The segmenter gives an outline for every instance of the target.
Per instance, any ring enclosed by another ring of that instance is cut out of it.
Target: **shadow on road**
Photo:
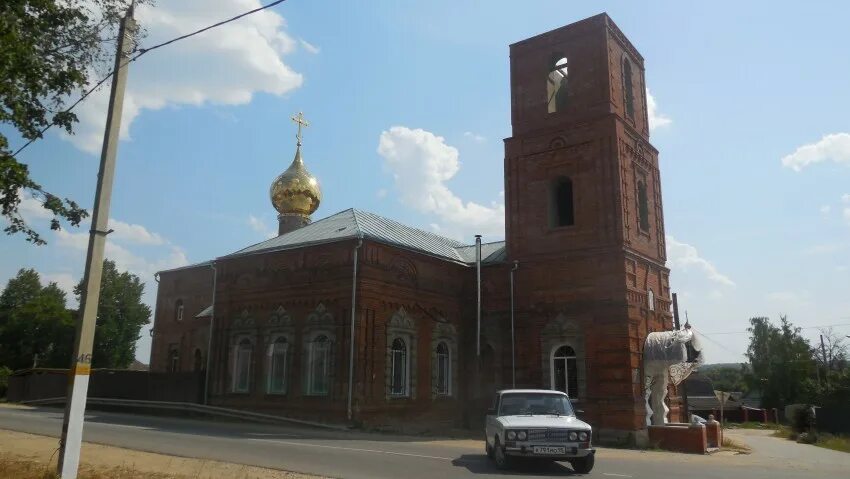
[[[545,460],[520,459],[515,461],[513,467],[509,470],[501,471],[495,465],[486,455],[465,454],[452,461],[453,466],[466,468],[469,472],[477,474],[492,474],[515,475],[529,476],[530,475],[548,476],[555,475],[576,475],[569,467],[557,462]]]

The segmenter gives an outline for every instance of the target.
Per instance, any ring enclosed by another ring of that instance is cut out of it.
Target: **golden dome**
[[[318,180],[306,170],[302,159],[299,140],[294,160],[289,168],[276,178],[270,186],[270,198],[273,205],[278,212],[283,215],[291,215],[310,216],[319,206],[322,196]]]

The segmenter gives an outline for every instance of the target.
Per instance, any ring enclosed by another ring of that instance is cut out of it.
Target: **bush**
[[[812,430],[815,424],[815,417],[811,405],[804,405],[803,407],[795,408],[793,412],[791,423],[792,428],[795,432],[800,433],[806,432]]]
[[[12,371],[8,368],[4,366],[0,366],[0,398],[5,398],[7,393],[8,385],[8,377],[11,375]]]

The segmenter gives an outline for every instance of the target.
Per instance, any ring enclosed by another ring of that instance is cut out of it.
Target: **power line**
[[[266,9],[271,8],[287,0],[276,0],[271,3],[243,13],[223,21],[213,24],[190,33],[186,34],[147,48],[138,48],[133,50],[138,53],[124,63],[119,66],[119,70],[143,55],[149,52],[196,35]],[[97,82],[92,88],[88,90],[76,101],[61,113],[68,113],[89,96],[113,76],[114,70]],[[14,157],[38,139],[42,138],[44,133],[55,124],[51,122],[47,126],[40,130],[38,135],[27,142],[10,156]]]
[[[831,324],[816,326],[810,326],[798,327],[801,329],[816,329],[832,327],[837,327],[850,326],[850,323],[834,323],[836,324]],[[751,332],[747,330],[741,331],[729,331],[723,332],[701,333],[702,334],[720,335],[739,334],[748,334]]]

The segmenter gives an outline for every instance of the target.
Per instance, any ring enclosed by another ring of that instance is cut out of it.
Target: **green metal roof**
[[[475,245],[465,245],[461,242],[403,224],[376,214],[351,208],[340,212],[283,235],[256,244],[232,253],[224,258],[298,248],[313,245],[362,238],[423,253],[459,263],[475,263]],[[505,261],[505,242],[482,244],[482,263],[488,263]]]

